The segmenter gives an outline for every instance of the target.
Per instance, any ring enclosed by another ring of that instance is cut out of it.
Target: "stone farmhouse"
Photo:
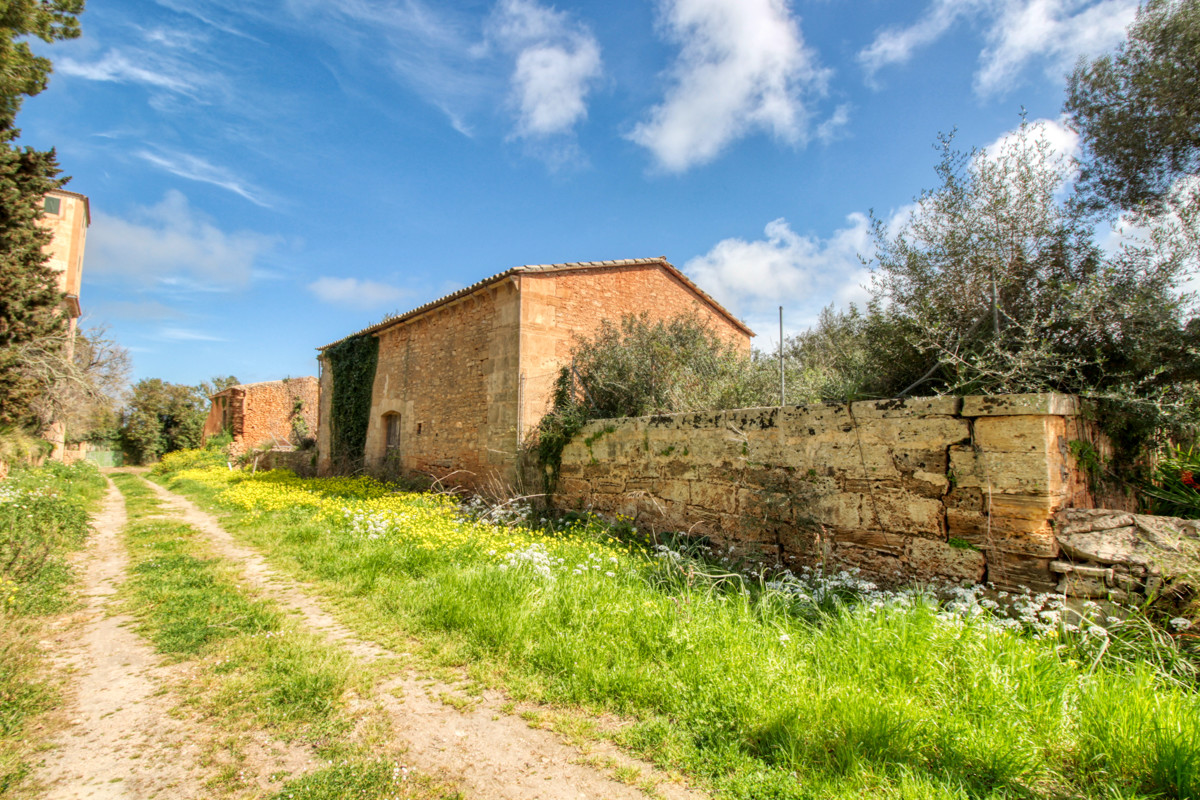
[[[364,453],[366,467],[454,474],[453,483],[478,484],[496,475],[510,476],[520,444],[548,410],[555,377],[569,357],[573,337],[595,334],[603,321],[645,312],[656,320],[694,312],[723,339],[748,353],[753,332],[662,257],[658,258],[519,266],[353,334],[376,336],[379,346]],[[353,337],[320,348],[321,376],[318,472],[326,475],[333,469],[330,428],[333,376],[324,351]]]
[[[203,434],[205,440],[227,429],[234,438],[229,452],[235,457],[247,451],[273,442],[281,445],[299,444],[301,439],[316,435],[319,385],[317,378],[310,376],[231,386],[211,396],[211,406],[204,425]]]

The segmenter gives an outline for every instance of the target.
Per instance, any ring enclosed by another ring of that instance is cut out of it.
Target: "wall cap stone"
[[[1078,396],[1055,393],[991,396],[968,396],[963,398],[962,413],[964,417],[1016,416],[1038,415],[1051,416],[1078,416],[1081,412],[1081,404]]]

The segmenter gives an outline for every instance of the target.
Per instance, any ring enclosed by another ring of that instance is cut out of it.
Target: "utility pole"
[[[783,354],[783,306],[779,305],[779,331],[780,335],[779,348],[779,368],[780,390],[780,406],[785,405],[785,378]]]

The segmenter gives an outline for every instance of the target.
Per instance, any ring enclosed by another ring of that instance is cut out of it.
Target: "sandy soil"
[[[373,699],[388,711],[397,740],[408,746],[407,764],[423,772],[445,778],[462,788],[467,797],[506,800],[609,798],[639,800],[648,796],[641,789],[613,779],[611,767],[621,767],[626,774],[641,773],[638,782],[652,782],[656,795],[673,800],[690,800],[704,796],[669,780],[650,765],[631,758],[605,742],[587,742],[586,753],[553,732],[534,727],[516,714],[502,710],[507,698],[490,691],[476,702],[460,708],[442,701],[442,695],[461,696],[460,688],[409,672],[382,682]],[[363,663],[401,655],[358,638],[295,582],[271,569],[260,554],[237,543],[212,517],[185,498],[151,484],[172,513],[207,534],[218,553],[243,565],[247,579],[286,608],[297,610],[309,627],[338,642]]]

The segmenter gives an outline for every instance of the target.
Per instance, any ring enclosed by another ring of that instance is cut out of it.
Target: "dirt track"
[[[440,682],[404,666],[404,656],[356,637],[299,584],[273,571],[260,554],[236,542],[215,519],[187,500],[153,484],[168,513],[204,532],[216,553],[242,566],[246,581],[287,609],[297,611],[305,626],[341,646],[363,664],[393,658],[398,666],[377,685],[374,696],[357,701],[378,703],[386,710],[396,742],[407,747],[407,764],[458,787],[466,797],[508,800],[647,797],[642,789],[613,778],[614,767],[645,785],[653,784],[656,796],[679,800],[701,797],[601,741],[574,747],[553,732],[533,727],[512,711],[504,696],[492,691],[467,703],[447,703],[442,698],[461,696],[460,687]],[[203,754],[224,734],[178,712],[174,698],[163,689],[185,675],[186,665],[165,665],[130,628],[131,618],[106,614],[109,599],[123,578],[127,560],[118,537],[125,520],[124,503],[113,486],[96,521],[96,533],[85,554],[83,619],[65,629],[55,646],[74,673],[70,724],[56,740],[39,777],[49,788],[47,798],[186,798],[214,796],[204,785],[213,777],[214,765]],[[249,785],[268,791],[267,775],[302,770],[307,754],[267,740],[252,743],[252,756],[243,764]]]

